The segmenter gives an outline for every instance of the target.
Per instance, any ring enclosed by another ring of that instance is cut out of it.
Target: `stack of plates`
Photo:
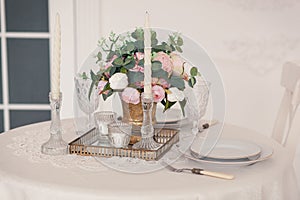
[[[273,153],[273,149],[267,146],[263,146],[249,141],[244,140],[226,139],[220,139],[215,146],[206,144],[202,145],[205,143],[197,138],[192,145],[189,152],[187,152],[185,156],[190,159],[194,160],[201,163],[216,165],[227,166],[244,166],[253,164],[267,159],[271,157]]]

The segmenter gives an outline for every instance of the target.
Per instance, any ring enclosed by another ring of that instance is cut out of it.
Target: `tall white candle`
[[[147,11],[145,17],[144,37],[144,94],[146,98],[152,98],[152,84],[151,86],[152,80],[152,72],[151,67],[152,69],[151,60],[151,34],[149,24],[149,15]]]
[[[58,13],[56,15],[55,29],[54,42],[53,49],[53,53],[52,55],[53,57],[51,69],[51,94],[53,99],[57,99],[59,98],[60,90],[60,73],[61,53],[61,36],[60,17]]]

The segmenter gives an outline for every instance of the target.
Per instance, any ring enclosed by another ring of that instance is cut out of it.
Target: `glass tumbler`
[[[127,147],[130,141],[130,139],[132,131],[132,125],[127,123],[121,122],[115,122],[117,123],[112,123],[108,125],[108,133],[109,141],[111,145],[117,148],[122,148]]]
[[[97,111],[99,112],[95,112],[94,115],[95,119],[96,127],[100,135],[100,142],[108,143],[108,124],[115,122],[116,122],[116,113],[111,111]]]

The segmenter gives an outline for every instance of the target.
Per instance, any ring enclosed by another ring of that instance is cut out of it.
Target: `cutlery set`
[[[173,172],[181,173],[182,172],[191,172],[192,174],[208,176],[223,179],[230,180],[234,179],[234,176],[230,174],[220,173],[221,172],[208,171],[203,169],[197,168],[181,168],[179,169],[167,164],[168,163],[163,162],[163,165],[168,169]]]

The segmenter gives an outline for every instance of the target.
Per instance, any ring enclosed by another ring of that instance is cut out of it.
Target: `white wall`
[[[192,38],[207,49],[208,53],[217,65],[223,78],[227,96],[226,121],[235,124],[253,129],[265,134],[270,135],[281,97],[283,92],[279,85],[282,64],[287,60],[296,59],[300,52],[300,2],[293,0],[270,0],[266,1],[254,0],[220,0],[216,1],[204,0],[177,1],[171,0],[128,0],[124,1],[112,0],[105,0],[99,1],[93,0],[89,9],[78,6],[80,17],[99,15],[97,19],[90,17],[87,23],[81,31],[81,36],[78,40],[79,58],[78,63],[82,63],[84,59],[96,46],[95,37],[99,32],[99,37],[108,35],[111,30],[120,33],[144,24],[144,14],[146,10],[150,12],[152,26],[176,30]],[[84,0],[77,0],[77,4],[82,4]],[[94,13],[95,9],[99,12]]]

